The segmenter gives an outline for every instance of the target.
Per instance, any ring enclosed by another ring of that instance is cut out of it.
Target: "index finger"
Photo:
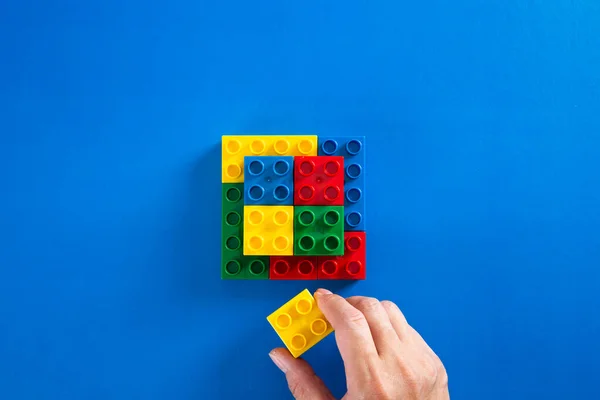
[[[362,375],[369,371],[369,363],[378,357],[378,355],[370,329],[365,316],[343,298],[324,289],[318,289],[315,293],[315,298],[318,306],[332,326],[335,331],[336,341],[346,368],[347,373],[359,373]]]

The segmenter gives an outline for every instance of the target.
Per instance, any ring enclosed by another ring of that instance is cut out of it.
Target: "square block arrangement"
[[[316,344],[333,331],[333,329],[321,311],[319,310],[313,297],[307,289],[305,289],[266,318],[284,343],[292,355],[297,358]]]
[[[313,135],[249,136],[240,135],[232,136],[224,135],[222,139],[222,252],[221,279],[260,279],[285,280],[341,279],[356,280],[366,278],[366,250],[364,185],[365,177],[364,137],[318,137]]]

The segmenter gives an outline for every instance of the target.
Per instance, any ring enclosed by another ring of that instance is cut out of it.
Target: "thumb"
[[[298,358],[294,358],[287,349],[281,348],[276,348],[269,353],[269,355],[277,367],[285,374],[290,391],[296,400],[334,400],[333,396],[329,390],[322,381],[315,373],[310,365],[304,359]]]

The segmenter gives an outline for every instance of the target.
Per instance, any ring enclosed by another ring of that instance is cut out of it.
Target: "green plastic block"
[[[243,183],[224,183],[222,186],[222,242],[221,279],[269,279],[269,256],[243,256],[243,212],[244,208],[243,195]]]
[[[294,255],[335,256],[344,254],[344,206],[294,206]]]

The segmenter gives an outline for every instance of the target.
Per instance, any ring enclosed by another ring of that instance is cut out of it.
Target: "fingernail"
[[[284,373],[288,372],[287,371],[287,368],[284,363],[282,359],[273,351],[269,353],[269,356],[277,367]]]
[[[315,292],[315,295],[321,296],[322,295],[331,295],[332,293],[332,292],[326,289],[320,288]]]

